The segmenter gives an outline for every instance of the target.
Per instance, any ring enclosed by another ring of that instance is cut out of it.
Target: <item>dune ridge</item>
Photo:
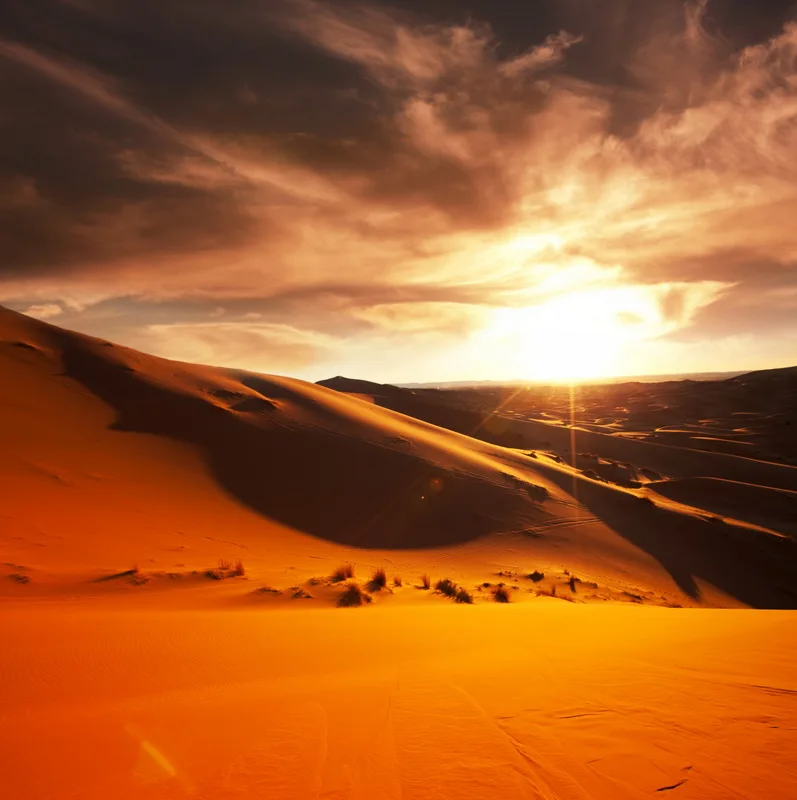
[[[371,561],[395,557],[418,561],[417,574],[427,570],[420,555],[426,550],[443,553],[453,572],[477,584],[499,571],[575,571],[608,590],[603,599],[645,595],[653,603],[795,607],[795,570],[789,512],[795,468],[700,451],[685,453],[662,445],[579,431],[576,445],[668,475],[674,483],[610,482],[576,458],[575,466],[556,452],[574,432],[542,423],[515,422],[515,429],[531,430],[547,449],[508,448],[406,415],[409,396],[392,386],[388,391],[402,410],[388,409],[330,389],[287,378],[170,362],[4,311],[0,314],[4,412],[4,480],[12,487],[6,541],[19,543],[7,562],[38,567],[65,567],[81,573],[147,563],[205,569],[219,558],[246,555],[254,578],[268,561],[267,579],[308,560],[312,540],[322,542],[330,560],[372,550]],[[698,492],[677,491],[678,481],[707,477],[724,481],[744,477],[750,486],[768,486],[781,503],[778,513],[763,516],[699,502]],[[51,502],[82,509],[76,517],[55,514]],[[181,533],[197,551],[178,552]]]
[[[75,797],[91,800],[241,800],[245,798],[432,800],[443,797],[519,800],[630,800],[672,792],[688,800],[786,798],[797,781],[797,643],[794,611],[753,610],[797,607],[791,466],[630,439],[431,404],[404,390],[352,382],[345,393],[287,378],[166,361],[0,309],[0,550],[0,709],[0,765],[5,793],[28,800]]]

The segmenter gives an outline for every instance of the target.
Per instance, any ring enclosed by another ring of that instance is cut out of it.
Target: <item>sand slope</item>
[[[791,798],[797,779],[797,626],[794,611],[704,608],[708,606],[793,607],[797,605],[790,467],[594,434],[592,455],[566,459],[572,431],[533,421],[516,421],[541,442],[538,450],[517,449],[455,431],[470,412],[434,407],[440,427],[383,407],[386,392],[397,405],[416,401],[400,389],[352,384],[356,397],[291,379],[165,361],[0,310],[0,636],[0,768],[4,795],[32,800],[251,800],[425,800],[497,797],[507,800],[628,800],[669,795],[697,800]],[[456,604],[433,586],[443,576],[455,580],[474,602]],[[368,607],[336,608],[347,587],[361,587]],[[335,582],[330,575],[341,562],[352,566],[354,577]],[[377,566],[388,570],[384,586],[368,581]],[[499,588],[508,592],[510,604],[493,602]],[[246,574],[230,568],[240,558]]]
[[[24,589],[7,579],[1,591],[33,593],[53,575],[89,576],[138,567],[140,571],[187,571],[213,566],[218,558],[245,560],[251,577],[283,587],[325,574],[341,559],[403,571],[445,573],[472,590],[503,572],[519,597],[564,589],[570,600],[620,599],[655,603],[794,607],[797,571],[791,537],[742,513],[724,522],[696,507],[695,498],[623,487],[540,453],[539,458],[456,433],[341,393],[292,379],[171,362],[60,329],[5,310],[0,313],[1,417],[3,447],[0,474],[10,499],[2,511],[6,572],[32,576]],[[600,437],[602,450],[681,478],[714,470],[719,478],[789,489],[795,468],[694,451],[688,459],[660,445],[580,433],[584,448]],[[521,577],[535,569],[546,573],[545,583],[534,585]],[[540,424],[549,440],[571,432]]]

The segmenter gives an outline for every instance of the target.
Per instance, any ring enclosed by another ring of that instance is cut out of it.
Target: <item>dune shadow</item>
[[[697,577],[739,601],[755,608],[797,608],[797,595],[791,587],[797,587],[797,550],[790,541],[776,541],[765,534],[726,524],[719,520],[704,519],[657,506],[646,498],[620,491],[610,485],[577,478],[577,499],[596,517],[625,539],[657,560],[670,575],[680,590],[692,599],[701,600]],[[545,475],[569,493],[574,489],[572,475],[552,470]]]
[[[120,431],[154,434],[198,447],[217,482],[224,491],[262,516],[326,540],[364,548],[429,548],[472,540],[511,525],[529,507],[528,500],[510,488],[453,470],[432,466],[419,455],[335,432],[335,415],[290,389],[250,374],[236,375],[247,387],[262,394],[262,403],[251,397],[237,407],[259,411],[257,420],[194,393],[183,393],[164,386],[84,345],[67,339],[63,343],[63,371],[113,408],[117,416],[111,427]],[[286,416],[273,401],[289,398],[294,408],[305,406],[314,414],[312,425]],[[228,393],[222,389],[210,395],[224,398]]]

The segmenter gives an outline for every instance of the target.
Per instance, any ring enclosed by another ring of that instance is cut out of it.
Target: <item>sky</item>
[[[421,2],[284,0],[7,0],[0,7],[0,303],[41,319],[166,357],[316,380],[338,374],[379,381],[546,380],[767,368],[797,364],[797,4],[770,0],[425,0]]]

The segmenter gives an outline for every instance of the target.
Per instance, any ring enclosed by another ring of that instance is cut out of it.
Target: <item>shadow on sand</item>
[[[211,401],[232,393],[220,389],[206,398],[160,385],[97,348],[68,338],[63,343],[64,374],[76,380],[113,408],[118,416],[111,427],[116,430],[159,435],[199,447],[220,487],[261,515],[320,538],[363,548],[422,548],[456,544],[516,525],[518,517],[531,510],[527,499],[511,488],[457,471],[433,467],[419,455],[334,432],[335,415],[287,388],[245,372],[233,375],[254,391],[268,392],[261,403],[251,397],[244,402],[247,410],[259,407],[257,418],[247,417]],[[290,400],[294,412],[288,418],[273,401]],[[313,424],[296,421],[304,406],[314,414]],[[329,426],[322,416],[330,413]]]
[[[84,341],[65,337],[63,345],[64,372],[116,410],[115,430],[159,435],[199,447],[220,486],[229,494],[263,516],[315,536],[345,545],[377,549],[431,548],[465,542],[501,530],[512,529],[531,515],[535,507],[516,487],[433,466],[416,453],[334,432],[335,416],[298,393],[250,373],[229,373],[263,398],[245,399],[244,408],[259,410],[255,421],[211,400],[231,393],[219,389],[206,398],[160,385]],[[763,534],[666,510],[607,485],[578,478],[578,500],[611,529],[659,561],[686,595],[699,600],[698,577],[749,606],[769,608],[797,608],[797,555],[792,542],[780,543]],[[545,469],[546,476],[568,493],[573,490],[572,475]],[[312,410],[314,424],[300,421],[302,414],[284,415],[275,401],[289,401],[295,411]]]
[[[734,526],[716,518],[706,519],[663,508],[643,497],[620,491],[608,484],[589,481],[576,475],[578,500],[595,516],[621,536],[656,559],[671,576],[682,592],[696,600],[700,600],[700,591],[695,579],[700,578],[742,603],[759,608],[797,608],[797,548],[793,541],[774,538],[764,533]],[[550,470],[545,475],[567,492],[573,492],[573,479],[571,474]]]

